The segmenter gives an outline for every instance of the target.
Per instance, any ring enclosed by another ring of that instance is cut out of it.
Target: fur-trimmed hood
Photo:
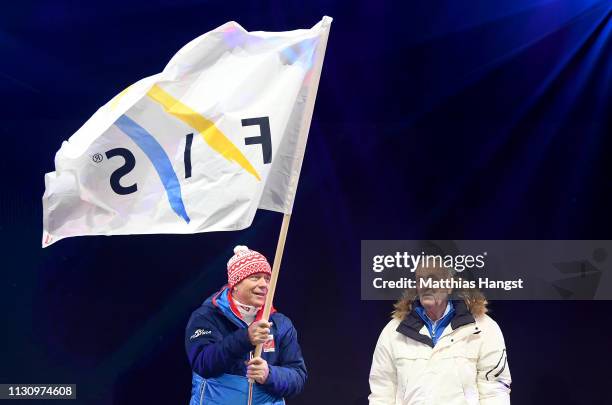
[[[480,317],[488,312],[487,306],[488,302],[482,293],[476,289],[469,289],[467,290],[462,290],[452,294],[449,298],[451,300],[460,300],[464,301],[470,313],[475,317]],[[404,293],[401,299],[394,304],[394,310],[391,317],[401,321],[412,311],[414,302],[419,300],[416,289],[407,289]]]

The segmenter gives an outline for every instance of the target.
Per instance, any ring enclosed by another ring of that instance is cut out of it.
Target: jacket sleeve
[[[370,405],[395,405],[397,385],[397,374],[390,341],[392,334],[396,326],[392,320],[382,331],[377,342],[373,357],[369,378],[369,382],[371,393],[368,398]]]
[[[189,321],[186,330],[186,335],[185,340],[186,350],[192,370],[204,378],[214,377],[224,373],[238,359],[246,358],[246,355],[253,347],[248,337],[248,330],[241,328],[225,336],[224,337],[213,322],[202,315],[193,313]]]
[[[481,346],[477,366],[477,382],[481,405],[510,405],[510,393],[511,377],[507,360],[506,349],[502,333],[498,325],[494,321],[489,319],[490,325],[483,333],[483,342]]]
[[[297,332],[295,328],[287,318],[288,326],[287,330],[280,340],[279,344],[280,348],[278,365],[269,365],[269,374],[267,379],[263,386],[267,391],[276,396],[286,398],[294,396],[301,392],[304,386],[307,376],[306,368],[297,337]]]

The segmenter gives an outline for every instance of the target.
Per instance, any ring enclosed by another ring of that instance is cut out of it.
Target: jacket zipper
[[[203,405],[204,394],[207,381],[205,379],[201,390],[200,399],[200,405]]]

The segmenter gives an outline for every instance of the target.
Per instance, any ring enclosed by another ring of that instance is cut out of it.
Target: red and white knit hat
[[[231,288],[246,278],[253,274],[260,273],[266,273],[271,275],[271,268],[265,256],[253,250],[251,250],[246,246],[239,245],[234,248],[234,256],[231,257],[227,264],[228,276],[228,283]]]

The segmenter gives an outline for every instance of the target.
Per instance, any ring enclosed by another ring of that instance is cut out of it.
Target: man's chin
[[[419,298],[420,303],[425,306],[428,305],[434,305],[435,303],[435,298],[434,296],[429,294],[425,294]]]
[[[253,299],[253,306],[258,307],[263,307],[265,303],[265,296],[254,296]]]

